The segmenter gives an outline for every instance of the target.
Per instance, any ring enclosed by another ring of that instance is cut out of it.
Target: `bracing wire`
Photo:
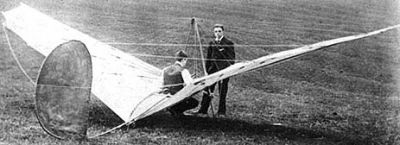
[[[15,53],[11,45],[9,37],[7,33],[7,31],[3,23],[2,28],[4,32],[5,36],[5,37],[7,41],[9,48],[9,49],[11,52],[12,56],[16,62],[19,68],[27,79],[31,82],[32,85],[36,85],[35,81],[33,81],[33,80],[28,74],[22,66]]]
[[[148,43],[130,42],[105,42],[105,44],[112,45],[119,45],[136,46],[156,46],[173,47],[180,47],[191,46],[196,47],[200,45],[196,44],[176,44],[170,43],[172,44],[164,43]],[[267,44],[263,45],[263,44],[258,45],[250,44],[235,44],[236,47],[300,47],[304,45],[292,44]]]
[[[87,89],[92,87],[73,86],[58,85],[42,84],[36,84],[36,82],[31,78],[23,67],[16,55],[16,54],[10,42],[9,35],[8,37],[7,31],[4,25],[3,24],[2,28],[4,32],[5,36],[6,39],[13,58],[16,62],[20,70],[29,81],[34,87],[39,86],[43,86],[60,87],[74,88],[78,88]],[[159,88],[161,89],[162,88],[183,85],[183,83],[179,83],[177,84],[164,85]],[[176,57],[172,57],[170,58],[174,58]],[[169,58],[168,56],[167,58]]]

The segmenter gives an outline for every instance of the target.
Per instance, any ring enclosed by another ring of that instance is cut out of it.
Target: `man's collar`
[[[216,38],[215,37],[215,41],[221,41],[224,37],[223,35],[220,39]]]
[[[176,61],[175,64],[177,64],[181,66],[182,68],[183,66],[183,65],[180,61]]]

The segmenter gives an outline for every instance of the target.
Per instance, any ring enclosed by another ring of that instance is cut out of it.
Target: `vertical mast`
[[[209,75],[208,74],[206,70],[206,67],[204,58],[203,49],[201,41],[200,32],[199,34],[198,24],[196,20],[194,19],[196,18],[192,18],[192,23],[194,26],[195,31],[196,33],[196,37],[198,40],[200,52],[201,58],[203,69],[205,76]]]

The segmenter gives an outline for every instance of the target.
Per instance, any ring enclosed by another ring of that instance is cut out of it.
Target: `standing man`
[[[207,50],[206,65],[206,70],[208,74],[211,74],[219,71],[235,63],[235,58],[234,43],[227,39],[224,35],[224,26],[221,24],[214,24],[213,31],[215,36],[215,40],[211,41]],[[218,111],[218,115],[226,115],[226,94],[227,96],[229,78],[227,78],[218,82],[219,96],[220,97]],[[205,89],[202,100],[200,109],[197,114],[207,114],[211,99],[214,95],[215,83]]]
[[[173,95],[179,91],[187,84],[193,81],[190,74],[188,70],[184,68],[186,66],[187,60],[188,55],[183,51],[180,51],[175,54],[176,60],[174,64],[163,69],[162,73],[163,79],[163,85],[165,90],[164,93],[168,93],[172,95]],[[197,107],[199,103],[197,100],[191,97],[188,97],[188,98],[168,108],[168,110],[172,115],[177,116],[182,116],[184,111]]]

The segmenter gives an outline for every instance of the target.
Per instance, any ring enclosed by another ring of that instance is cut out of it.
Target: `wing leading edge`
[[[159,102],[151,109],[141,115],[136,115],[130,116],[135,120],[143,118],[161,110],[162,109],[170,106],[203,89],[207,86],[209,86],[221,80],[235,75],[253,70],[259,68],[273,65],[277,63],[295,58],[305,54],[319,50],[324,48],[342,43],[359,39],[375,35],[393,29],[400,28],[400,25],[395,25],[389,27],[366,33],[338,38],[320,42],[289,50],[280,52],[262,57],[249,61],[245,62],[237,63],[220,71],[201,78],[195,79],[193,83],[186,86],[183,89],[173,96],[172,96],[167,99],[163,99]]]

